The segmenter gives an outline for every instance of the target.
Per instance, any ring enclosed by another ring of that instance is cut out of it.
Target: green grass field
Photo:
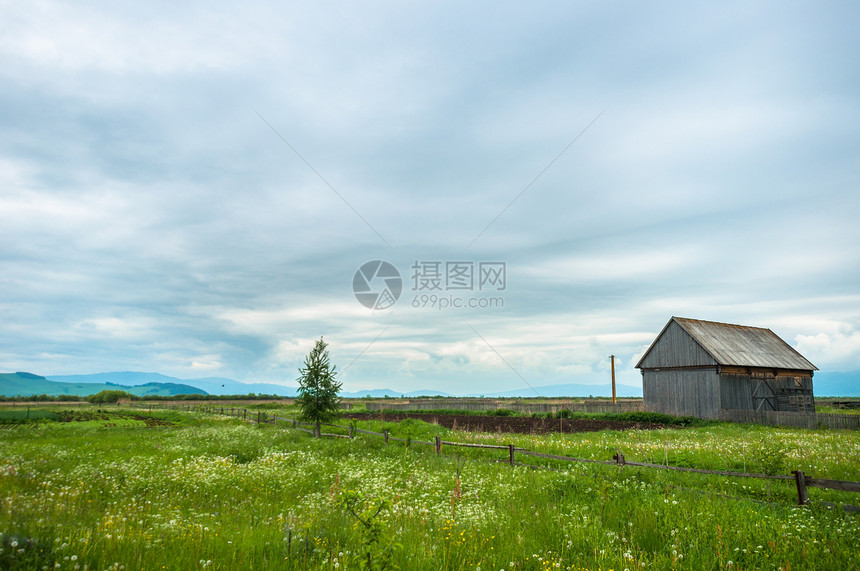
[[[158,411],[151,416],[175,424],[149,427],[143,422],[124,418],[6,425],[0,431],[0,568],[7,569],[496,569],[860,569],[860,516],[821,503],[860,503],[859,495],[810,488],[811,506],[797,508],[793,483],[731,478],[650,469],[529,460],[553,470],[503,464],[506,452],[444,448],[445,456],[436,456],[432,447],[382,442],[381,438],[315,439],[302,432],[194,413]],[[619,450],[629,459],[713,469],[783,472],[799,468],[816,477],[860,480],[860,433],[720,425],[681,429],[538,436],[452,432],[417,420],[399,424],[371,421],[358,426],[416,440],[429,440],[438,433],[448,440],[514,444],[531,450],[606,460]]]

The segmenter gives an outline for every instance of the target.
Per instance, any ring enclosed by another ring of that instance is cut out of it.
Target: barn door
[[[777,411],[777,402],[776,391],[773,385],[765,378],[754,378],[752,381],[756,383],[752,396],[754,407],[756,411],[765,410]]]

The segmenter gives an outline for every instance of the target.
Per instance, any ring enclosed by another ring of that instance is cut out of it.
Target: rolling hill
[[[148,382],[133,386],[110,382],[95,383],[73,382],[57,382],[35,374],[24,372],[0,373],[0,395],[7,396],[31,396],[45,394],[51,396],[67,395],[86,396],[97,393],[103,390],[122,390],[138,396],[171,396],[181,394],[208,394],[203,390],[186,384],[169,382],[162,383]]]
[[[195,387],[213,395],[246,395],[250,393],[291,397],[296,395],[296,388],[272,383],[245,383],[222,377],[211,377],[192,379],[181,379],[151,372],[127,372],[115,372],[75,375],[49,375],[47,379],[60,382],[81,383],[115,383],[130,386],[136,386],[148,383],[176,383]]]

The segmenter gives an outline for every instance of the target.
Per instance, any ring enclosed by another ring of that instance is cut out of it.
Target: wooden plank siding
[[[775,426],[787,426],[801,428],[807,428],[852,429],[856,430],[860,429],[860,415],[848,414],[823,414],[771,411],[735,410],[720,410],[719,419],[727,422],[759,424]]]
[[[644,369],[680,367],[717,366],[717,361],[679,325],[673,319],[667,326],[648,350],[643,358],[637,366]]]
[[[643,370],[643,393],[646,410],[681,416],[693,416],[709,419],[718,419],[720,407],[719,377],[714,366],[693,369]]]
[[[739,410],[755,410],[762,403],[753,397],[760,381],[766,382],[768,387],[765,392],[772,391],[774,395],[760,410],[773,410],[789,412],[801,412],[814,409],[812,382],[811,372],[789,372],[754,369],[743,370],[726,368],[720,371],[720,405],[722,409]]]

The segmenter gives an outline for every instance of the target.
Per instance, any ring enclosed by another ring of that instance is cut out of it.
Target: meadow
[[[860,433],[717,424],[693,428],[569,434],[525,435],[465,433],[414,420],[397,424],[374,420],[354,425],[412,440],[411,446],[360,434],[354,439],[314,438],[300,431],[192,412],[154,411],[146,413],[159,423],[134,418],[141,412],[114,408],[94,419],[60,423],[49,419],[0,427],[0,568],[9,569],[607,569],[860,569],[860,515],[843,512],[841,504],[858,502],[857,494],[811,489],[812,506],[798,507],[793,483],[673,472],[662,470],[528,459],[533,466],[505,465],[506,452],[444,447],[442,456],[416,442],[440,435],[451,441],[508,444],[537,451],[606,460],[620,450],[629,460],[778,474],[799,469],[817,477],[860,480]]]

